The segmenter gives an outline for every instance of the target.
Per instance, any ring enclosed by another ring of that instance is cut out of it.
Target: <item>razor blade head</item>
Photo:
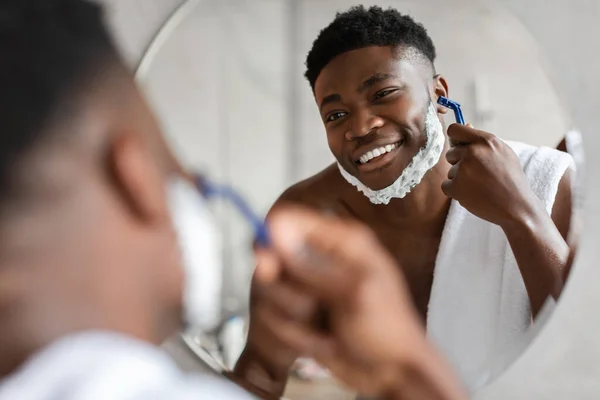
[[[461,108],[460,104],[445,97],[441,96],[439,96],[438,100],[438,104],[450,109],[454,112],[455,116],[456,122],[464,125],[464,119]]]

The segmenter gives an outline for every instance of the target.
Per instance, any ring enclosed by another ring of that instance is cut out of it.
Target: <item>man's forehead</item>
[[[342,54],[330,62],[323,70],[317,79],[315,86],[315,95],[317,99],[347,90],[358,90],[373,81],[392,80],[400,80],[407,84],[420,82],[425,66],[423,62],[411,56],[410,52],[405,52],[387,47],[370,47],[362,49],[355,50]]]

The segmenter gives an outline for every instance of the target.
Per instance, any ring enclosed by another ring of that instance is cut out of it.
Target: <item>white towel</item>
[[[585,204],[584,200],[585,188],[585,176],[584,167],[585,159],[583,147],[582,134],[577,130],[571,130],[565,134],[566,147],[567,151],[574,160],[577,172],[576,178],[572,180],[573,202],[572,218],[571,223],[572,228],[569,235],[569,243],[577,241],[582,229],[583,218],[582,216]]]
[[[158,348],[142,341],[113,332],[85,332],[62,338],[34,355],[17,371],[12,375],[0,380],[0,400],[259,400],[222,376],[201,373],[187,374],[178,369],[170,357]]]
[[[446,222],[437,258],[427,320],[428,336],[446,357],[462,379],[465,386],[471,392],[484,385],[497,374],[499,363],[506,364],[506,356],[532,339],[531,330],[532,325],[529,300],[523,280],[507,239],[500,227],[475,217],[457,202],[453,200]],[[573,160],[568,154],[544,147],[539,148],[515,142],[507,142],[519,157],[529,183],[550,215],[559,183],[568,167],[574,170]]]

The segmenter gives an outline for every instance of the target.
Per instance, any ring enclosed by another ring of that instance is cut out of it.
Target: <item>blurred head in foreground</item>
[[[188,265],[205,262],[183,251],[186,241],[193,240],[206,259],[216,255],[206,231],[202,198],[167,148],[158,126],[118,53],[104,25],[101,9],[90,1],[72,0],[4,0],[0,5],[0,116],[2,122],[0,141],[0,323],[0,374],[9,373],[33,352],[50,342],[69,333],[92,330],[118,331],[157,344],[177,330],[190,315]],[[215,286],[211,276],[191,273],[196,283],[196,300],[209,295]],[[195,228],[188,229],[183,221],[195,222]],[[213,318],[205,312],[200,318]]]

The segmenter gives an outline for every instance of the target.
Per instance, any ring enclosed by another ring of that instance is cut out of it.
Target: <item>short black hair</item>
[[[79,91],[84,91],[87,83],[98,72],[105,69],[118,55],[111,38],[104,25],[102,9],[93,2],[82,0],[1,0],[0,6],[0,203],[9,195],[15,166],[35,145],[45,138],[45,134],[60,116],[68,117],[77,111],[70,109],[75,101],[71,98]]]
[[[373,6],[368,9],[361,5],[353,7],[342,13],[337,13],[332,23],[322,30],[314,42],[306,60],[306,71],[305,76],[314,90],[316,80],[325,66],[337,56],[350,51],[372,46],[384,46],[412,48],[416,50],[430,62],[432,67],[436,57],[435,47],[425,28],[409,16],[401,14],[398,10],[391,8],[385,10],[378,6]]]

